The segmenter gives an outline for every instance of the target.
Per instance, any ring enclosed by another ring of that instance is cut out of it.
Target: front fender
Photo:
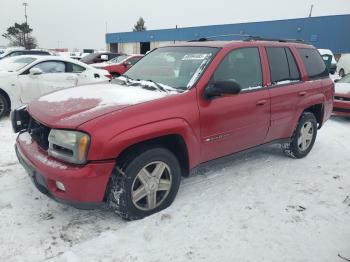
[[[126,130],[113,136],[107,141],[100,143],[96,143],[91,150],[93,152],[100,152],[98,159],[114,159],[126,149],[133,145],[153,139],[169,135],[178,135],[182,137],[186,145],[188,152],[189,162],[190,168],[198,164],[200,160],[200,140],[199,140],[190,124],[185,120],[181,118],[172,118],[142,125]]]

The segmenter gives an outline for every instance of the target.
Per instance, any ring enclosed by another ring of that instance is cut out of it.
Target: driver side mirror
[[[43,73],[43,71],[41,69],[37,68],[32,68],[29,70],[29,74],[33,76],[38,75],[44,74]]]
[[[233,80],[221,80],[210,83],[209,85],[206,89],[204,94],[206,99],[211,99],[215,97],[218,97],[228,95],[233,95],[238,94],[241,92],[241,88],[240,84],[237,81]]]

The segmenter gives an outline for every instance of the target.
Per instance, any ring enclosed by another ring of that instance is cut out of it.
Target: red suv
[[[39,190],[53,198],[81,208],[90,208],[107,204],[125,219],[138,219],[159,211],[169,206],[177,194],[182,176],[187,176],[191,170],[208,161],[242,151],[274,143],[280,144],[287,155],[294,158],[303,158],[309,153],[315,142],[317,131],[331,115],[333,101],[334,85],[328,74],[326,67],[318,51],[312,46],[298,42],[257,40],[252,39],[245,41],[225,42],[215,41],[191,42],[175,46],[158,48],[143,58],[124,75],[108,85],[96,85],[73,88],[49,94],[33,102],[26,108],[21,108],[12,113],[12,122],[15,132],[20,131],[16,144],[17,156]]]

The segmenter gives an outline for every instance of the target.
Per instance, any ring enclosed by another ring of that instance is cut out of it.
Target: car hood
[[[52,128],[76,128],[86,122],[103,115],[131,106],[162,98],[170,94],[162,92],[146,90],[136,86],[123,86],[115,84],[100,84],[98,85],[91,85],[76,87],[55,92],[42,97],[29,104],[28,109],[29,113],[38,121]]]
[[[350,83],[336,83],[335,86],[335,92],[336,94],[340,94],[350,96]]]

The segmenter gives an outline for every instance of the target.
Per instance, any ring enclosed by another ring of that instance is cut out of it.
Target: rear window
[[[323,77],[327,77],[329,75],[325,63],[324,63],[322,58],[318,51],[316,49],[298,48],[298,51],[302,59],[307,71],[308,75],[310,79],[315,79]]]
[[[295,81],[300,79],[299,72],[296,63],[292,54],[289,48],[273,47],[266,48],[270,67],[271,79],[272,84],[281,84],[286,81]]]

